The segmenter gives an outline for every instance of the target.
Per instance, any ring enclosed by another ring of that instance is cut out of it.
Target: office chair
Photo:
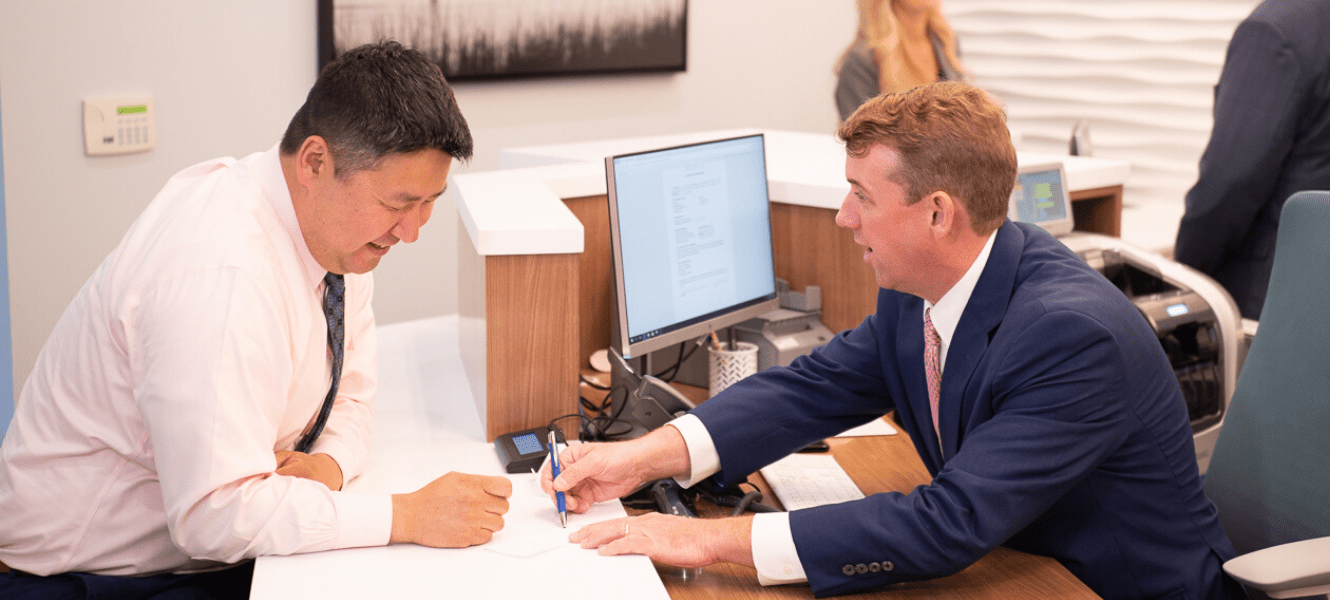
[[[1330,191],[1294,193],[1283,208],[1269,288],[1256,335],[1239,378],[1205,480],[1205,492],[1219,509],[1219,520],[1240,556],[1223,565],[1226,571],[1244,584],[1275,599],[1330,594],[1330,474],[1330,334]]]

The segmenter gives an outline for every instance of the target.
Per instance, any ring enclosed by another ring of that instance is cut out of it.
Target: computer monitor
[[[1070,200],[1065,182],[1065,171],[1062,162],[1053,162],[1020,166],[1009,204],[1009,218],[1014,221],[1037,224],[1056,237],[1070,233],[1074,226]]]
[[[642,356],[654,350],[688,341],[778,308],[763,137],[759,134],[615,156],[605,158],[614,282],[611,350],[626,359]]]

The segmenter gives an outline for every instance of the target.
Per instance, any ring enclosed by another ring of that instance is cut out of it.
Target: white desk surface
[[[590,513],[570,516],[569,530],[559,527],[556,512],[531,475],[513,475],[514,493],[504,529],[487,545],[463,549],[438,549],[407,545],[343,550],[281,557],[263,557],[257,560],[250,598],[257,600],[300,598],[490,598],[669,599],[651,560],[641,556],[603,557],[565,541],[573,527],[626,514],[617,503],[600,505]],[[462,367],[458,346],[458,316],[453,315],[379,327],[379,380],[373,443],[364,475],[348,483],[347,491],[410,492],[448,471],[506,475],[483,433]]]
[[[765,134],[770,199],[774,202],[837,209],[850,189],[844,178],[844,148],[832,135],[776,130],[736,129],[504,149],[499,152],[500,170],[457,175],[450,189],[462,220],[479,255],[581,253],[583,241],[582,225],[563,204],[560,199],[606,194],[604,160],[606,156],[758,133]],[[1018,152],[1018,163],[1065,162],[1069,188],[1074,191],[1124,184],[1130,170],[1127,162],[1105,159]]]

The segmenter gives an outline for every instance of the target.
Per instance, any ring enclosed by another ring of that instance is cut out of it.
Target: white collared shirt
[[[778,585],[802,582],[808,579],[798,556],[789,522],[789,512],[755,513],[752,527],[751,540],[754,562],[761,585]],[[940,368],[944,368],[947,349],[980,276],[987,263],[996,235],[996,230],[988,238],[982,250],[963,276],[935,305],[925,301],[925,309],[931,309],[930,316],[942,341],[939,350]],[[700,419],[689,414],[670,422],[683,436],[689,452],[692,470],[686,480],[679,480],[680,484],[687,487],[720,471],[721,465],[713,440]],[[918,326],[923,327],[923,311]]]
[[[47,341],[22,392],[2,448],[0,464],[0,562],[37,575],[75,571],[128,575],[195,570],[258,556],[387,544],[391,531],[391,496],[333,492],[314,480],[274,475],[276,450],[290,450],[321,407],[332,375],[321,301],[323,270],[307,250],[275,148],[240,159],[217,159],[185,169],[170,180],[74,298]],[[361,471],[369,442],[376,380],[374,319],[370,306],[373,279],[367,275],[346,275],[345,356],[338,397],[323,434],[310,452],[332,455],[348,481]]]

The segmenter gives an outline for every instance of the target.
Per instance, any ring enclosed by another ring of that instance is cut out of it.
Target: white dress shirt
[[[128,575],[197,570],[258,556],[387,544],[391,531],[391,496],[333,492],[317,481],[275,474],[275,450],[291,450],[320,408],[331,381],[331,356],[321,302],[323,270],[305,246],[275,148],[243,158],[210,160],[181,171],[170,180],[75,297],[55,327],[24,386],[0,455],[0,562],[37,575],[76,571]],[[372,282],[370,275],[347,275],[345,300],[346,350],[338,397],[325,429],[310,453],[327,453],[338,462],[347,481],[361,471],[370,435],[376,379],[374,321],[370,305]]]
[[[752,527],[751,540],[754,562],[759,581],[763,585],[777,585],[807,581],[806,573],[799,559],[789,522],[789,512],[755,513]],[[944,368],[947,349],[990,254],[996,235],[995,231],[988,238],[984,247],[962,277],[935,305],[925,301],[925,311],[931,308],[930,317],[942,341],[939,350],[940,369]],[[679,483],[687,487],[720,471],[721,465],[712,437],[700,419],[689,414],[670,422],[684,437],[691,461],[691,471],[686,480],[680,478]],[[923,329],[923,311],[919,316],[919,328]]]

